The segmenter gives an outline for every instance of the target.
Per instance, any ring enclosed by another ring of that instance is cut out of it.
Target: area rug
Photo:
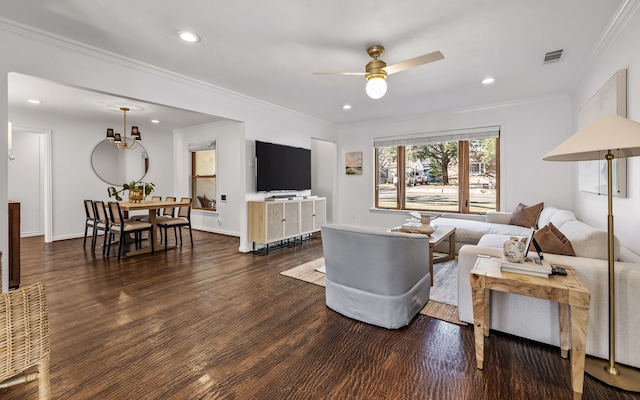
[[[434,264],[434,285],[430,291],[430,299],[426,306],[420,311],[420,314],[452,323],[460,325],[468,325],[458,319],[457,304],[457,261],[451,261],[443,263]],[[324,269],[324,258],[319,258],[282,272],[282,275],[324,287],[326,282],[326,276],[324,272],[319,272]]]

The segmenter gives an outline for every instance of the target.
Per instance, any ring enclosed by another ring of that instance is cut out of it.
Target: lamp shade
[[[605,116],[594,121],[581,129],[544,156],[542,160],[553,161],[579,161],[604,159],[606,152],[611,151],[616,158],[622,158],[640,156],[640,123],[618,116]]]
[[[387,90],[387,85],[386,80],[382,77],[372,77],[367,80],[366,87],[366,92],[369,97],[373,99],[378,99],[384,96]]]

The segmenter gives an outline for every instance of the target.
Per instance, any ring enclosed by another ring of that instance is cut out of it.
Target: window
[[[193,199],[193,208],[198,209],[211,210],[216,211],[216,205],[217,188],[216,183],[216,155],[215,142],[213,142],[213,149],[200,150],[194,149],[190,145],[192,166],[191,179],[191,195]]]
[[[470,175],[476,176],[479,175],[484,175],[486,170],[485,165],[484,163],[480,162],[471,162],[470,165]]]
[[[397,167],[396,162],[398,149],[395,147],[390,147],[388,148],[376,149],[377,153],[376,159],[378,160],[377,169],[378,182],[376,184],[377,191],[375,192],[379,194],[378,201],[378,206],[382,208],[398,208],[397,195]]]
[[[375,146],[376,171],[375,194],[376,208],[416,210],[464,213],[482,213],[499,210],[499,138],[499,128],[490,127],[420,136],[380,138],[374,140]]]

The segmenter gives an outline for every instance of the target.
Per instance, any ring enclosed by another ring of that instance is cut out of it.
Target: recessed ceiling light
[[[154,119],[152,120],[151,121],[151,122],[156,124],[160,122],[159,120]]]
[[[349,104],[345,104],[342,106],[343,110],[349,110],[353,107]]]
[[[28,102],[34,104],[40,104],[41,102],[40,100],[34,99],[29,99]]]
[[[487,85],[494,83],[495,79],[491,77],[487,77],[489,78],[486,78],[482,80],[482,84]]]
[[[194,43],[200,42],[200,38],[197,34],[187,31],[179,31],[178,34],[181,39],[187,42]]]

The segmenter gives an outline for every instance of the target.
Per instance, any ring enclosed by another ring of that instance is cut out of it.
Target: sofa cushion
[[[544,203],[542,202],[532,206],[526,206],[520,202],[514,210],[511,217],[510,222],[511,225],[516,225],[526,227],[528,228],[533,227],[537,227],[538,219],[543,208]]]
[[[552,215],[547,223],[553,223],[555,227],[561,230],[564,224],[570,221],[577,221],[574,213],[570,211],[566,210],[559,210]]]
[[[494,248],[503,249],[504,242],[510,239],[511,235],[493,234],[485,234],[480,240],[477,245],[478,247],[489,248]]]
[[[534,233],[534,238],[540,247],[543,253],[548,253],[571,256],[575,256],[576,255],[569,240],[568,240],[551,222]],[[532,243],[530,250],[536,251]]]
[[[544,207],[539,216],[538,221],[539,226],[543,226],[548,224],[549,223],[551,218],[556,212],[561,211],[557,208],[552,206],[546,206],[548,207]]]
[[[456,227],[455,238],[457,243],[476,244],[486,234],[498,234],[516,236],[523,236],[528,234],[529,229],[521,226],[493,223],[455,218],[439,218],[434,220],[433,225],[444,226],[451,226]]]
[[[564,234],[571,243],[576,255],[576,256],[581,257],[607,260],[608,256],[608,235],[606,231],[596,229],[581,221],[577,220],[568,220],[558,228]],[[619,242],[616,237],[614,240],[614,254],[617,256],[620,247]]]

